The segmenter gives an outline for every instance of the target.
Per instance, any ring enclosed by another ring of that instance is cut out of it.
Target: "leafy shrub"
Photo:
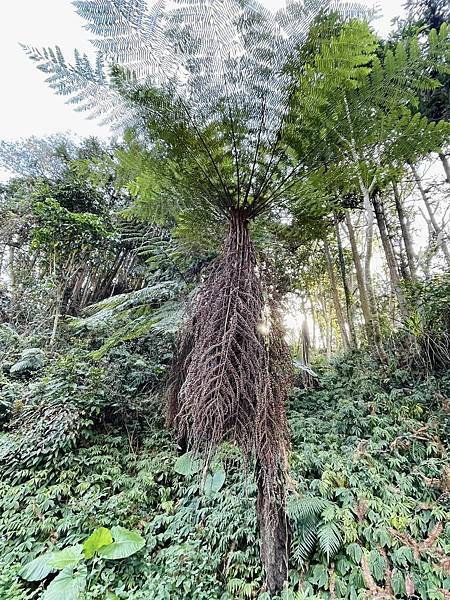
[[[145,544],[144,538],[136,531],[131,531],[119,526],[115,526],[110,530],[103,527],[98,528],[81,544],[70,546],[58,551],[49,552],[36,558],[22,568],[19,574],[22,578],[30,582],[41,581],[56,571],[60,571],[52,580],[42,596],[43,600],[79,600],[83,595],[87,584],[88,566],[90,566],[91,575],[98,567],[99,560],[115,560],[127,558],[142,549]]]

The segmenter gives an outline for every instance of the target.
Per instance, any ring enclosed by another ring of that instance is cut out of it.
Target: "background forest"
[[[0,186],[0,600],[83,600],[384,599],[450,599],[450,470],[448,459],[450,374],[450,9],[443,0],[407,0],[407,18],[396,23],[387,41],[372,32],[372,13],[360,6],[336,2],[291,2],[275,14],[252,0],[197,1],[147,5],[144,0],[78,0],[73,3],[94,39],[95,60],[79,53],[69,62],[58,48],[24,48],[56,93],[68,96],[68,102],[118,128],[112,140],[78,139],[64,134],[0,143],[0,165],[11,174]]]

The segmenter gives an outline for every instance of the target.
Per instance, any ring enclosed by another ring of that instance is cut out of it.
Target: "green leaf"
[[[224,483],[226,478],[226,474],[222,466],[212,474],[208,474],[205,480],[203,492],[207,495],[211,494],[216,493],[221,489]]]
[[[360,546],[356,543],[351,543],[346,547],[346,551],[347,553],[352,559],[356,564],[360,564],[362,556],[362,550]]]
[[[45,578],[51,573],[55,571],[53,567],[49,565],[48,560],[52,553],[48,553],[38,557],[25,565],[19,572],[19,576],[27,581],[39,581]]]
[[[74,573],[72,567],[67,567],[60,572],[52,581],[42,597],[42,600],[79,600],[81,594],[84,590],[86,586],[86,579],[87,571],[85,567],[81,570]]]
[[[60,570],[64,569],[68,567],[73,567],[78,564],[82,557],[82,545],[76,545],[74,546],[68,547],[60,551],[53,552],[49,555],[47,560],[49,565],[53,568]]]
[[[375,549],[370,551],[368,559],[368,564],[371,572],[376,581],[380,582],[383,580],[385,569],[385,563],[383,557],[378,550]]]
[[[194,458],[193,452],[188,452],[178,457],[175,463],[174,470],[181,475],[185,476],[189,476],[199,472],[201,468],[201,461]]]
[[[125,558],[130,556],[142,549],[145,544],[145,539],[135,530],[131,531],[119,526],[111,528],[111,532],[115,542],[102,547],[98,550],[98,554],[104,558],[114,560]]]
[[[104,527],[100,527],[95,530],[85,541],[83,544],[83,552],[86,559],[92,558],[97,551],[102,547],[106,546],[112,543],[113,539],[111,533],[108,529]]]
[[[323,523],[317,528],[317,533],[320,549],[326,556],[328,561],[338,552],[342,544],[342,537],[341,532],[337,524],[333,522]]]
[[[394,568],[392,575],[391,584],[393,592],[397,596],[402,595],[403,597],[406,592],[405,584],[405,580],[403,574],[398,570]]]

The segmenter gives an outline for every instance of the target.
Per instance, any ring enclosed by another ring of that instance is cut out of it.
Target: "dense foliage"
[[[25,377],[4,374],[2,405],[12,415],[11,430],[2,437],[1,550],[1,598],[30,598],[38,584],[25,584],[18,574],[22,564],[48,551],[80,543],[98,526],[137,529],[146,540],[145,548],[129,559],[94,563],[89,571],[86,598],[175,599],[264,598],[259,560],[253,485],[246,476],[239,451],[224,445],[212,465],[213,473],[225,472],[225,479],[207,487],[195,469],[181,466],[172,441],[161,425],[161,397],[150,397],[165,367],[151,358],[144,340],[134,347],[124,344],[98,363],[80,348]],[[445,521],[449,487],[448,459],[445,448],[450,382],[447,374],[423,375],[392,356],[388,365],[381,367],[365,353],[357,352],[330,365],[319,366],[317,390],[293,389],[289,409],[292,444],[288,506],[292,529],[292,554],[290,558],[290,586],[282,598],[348,598],[408,596],[441,600],[448,583],[446,555],[450,542]],[[27,410],[20,410],[19,400],[27,402]]]

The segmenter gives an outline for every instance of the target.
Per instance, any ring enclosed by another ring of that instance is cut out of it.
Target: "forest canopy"
[[[372,12],[361,5],[335,1],[290,2],[274,13],[255,0],[188,0],[168,4],[143,0],[75,0],[72,4],[92,37],[93,53],[66,58],[59,48],[23,47],[52,90],[89,116],[108,124],[115,133],[108,141],[61,134],[0,142],[0,164],[10,175],[0,186],[0,600],[179,600],[393,598],[446,600],[450,593],[448,501],[450,496],[448,452],[450,333],[450,9],[442,0],[407,0],[405,20],[397,19],[386,40],[375,33]]]

